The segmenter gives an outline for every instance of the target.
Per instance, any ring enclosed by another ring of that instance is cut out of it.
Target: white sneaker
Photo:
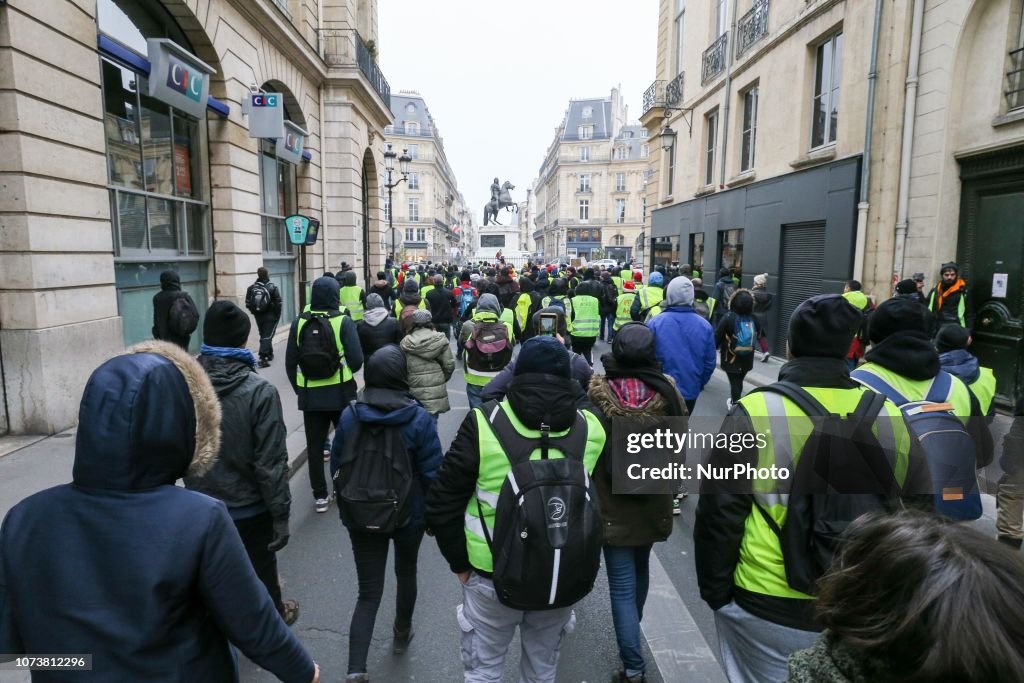
[[[766,351],[762,353],[761,358],[761,362],[766,362],[768,361],[770,357],[770,352]]]
[[[731,411],[734,406],[735,405],[731,399],[732,398],[728,398],[726,403],[727,407],[727,412]]]
[[[315,509],[317,513],[326,513],[329,508],[329,498],[319,498],[315,500]]]

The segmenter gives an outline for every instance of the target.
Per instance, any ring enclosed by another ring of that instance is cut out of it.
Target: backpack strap
[[[505,411],[498,402],[491,400],[482,405],[481,409],[508,460],[512,466],[528,461],[533,451],[537,446],[535,441],[518,433]],[[546,425],[541,425],[541,439],[542,459],[548,459],[549,448],[554,447],[561,451],[565,457],[582,459],[587,437],[586,420],[577,410],[575,424],[562,437],[550,438],[550,428]]]
[[[952,377],[948,372],[940,371],[933,380],[926,394],[925,400],[934,403],[944,403],[948,401],[953,387]]]
[[[803,388],[794,383],[786,381],[781,381],[763,387],[755,388],[751,393],[766,392],[779,394],[795,403],[800,410],[810,417],[824,417],[832,414],[822,404]]]
[[[899,406],[902,406],[911,402],[887,382],[873,373],[858,369],[850,373],[850,378],[859,383],[888,398]]]

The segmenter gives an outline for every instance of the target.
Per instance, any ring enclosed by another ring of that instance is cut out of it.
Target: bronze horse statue
[[[483,226],[486,226],[493,222],[496,225],[503,225],[496,219],[501,208],[505,208],[510,212],[518,212],[518,205],[512,201],[510,192],[516,188],[510,181],[506,181],[502,184],[500,193],[497,199],[493,199],[485,205]]]

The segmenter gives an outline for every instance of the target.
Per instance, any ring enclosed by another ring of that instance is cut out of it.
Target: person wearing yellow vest
[[[748,437],[741,451],[733,454],[728,447],[712,449],[709,467],[749,466],[768,470],[785,468],[789,474],[753,480],[745,477],[702,481],[694,528],[695,559],[700,595],[714,612],[721,662],[729,680],[755,683],[786,680],[788,655],[813,645],[820,631],[813,618],[814,596],[792,586],[785,564],[809,558],[784,556],[780,528],[786,525],[794,476],[813,428],[806,412],[777,385],[745,395],[731,411],[722,432],[737,444],[741,435]],[[844,358],[862,316],[838,294],[814,296],[796,308],[789,323],[790,361],[780,370],[779,381],[838,415],[847,415],[862,407],[866,417],[899,486],[910,493],[930,490],[931,483],[926,464],[911,450],[911,438],[897,408],[851,380]],[[827,557],[815,556],[817,570],[825,572]],[[887,493],[894,495],[899,489],[889,488]]]
[[[868,320],[868,333],[872,348],[865,356],[865,362],[851,375],[859,382],[865,373],[884,381],[910,402],[924,400],[933,382],[942,370],[938,354],[926,332],[929,321],[927,311],[914,300],[893,297],[880,304],[871,314]],[[993,457],[993,440],[979,399],[960,378],[953,376],[947,400],[953,407],[953,413],[962,420],[975,446],[976,465],[979,469],[989,464]]]
[[[572,350],[585,358],[589,364],[593,365],[592,350],[600,331],[600,301],[603,293],[600,285],[594,278],[594,271],[588,268],[584,273],[584,279],[575,289],[567,307],[568,330],[570,335]]]
[[[480,295],[472,318],[464,323],[458,341],[459,347],[464,349],[464,377],[466,381],[466,392],[470,408],[481,406],[483,388],[511,361],[514,342],[514,331],[512,322],[501,319],[504,311],[495,294],[489,292]],[[487,358],[481,359],[479,353],[475,353],[470,347],[470,341],[475,346],[481,341],[479,333],[474,341],[474,331],[478,328],[500,335],[499,325],[504,327],[506,337],[503,344],[500,338],[487,340]]]
[[[561,306],[563,309],[567,309],[567,283],[565,279],[561,278],[557,278],[552,280],[548,288],[548,295],[542,297],[541,307],[546,307],[553,305]]]
[[[402,320],[407,320],[414,310],[421,309],[426,309],[426,302],[420,295],[420,290],[418,285],[414,279],[407,279],[403,285],[401,290],[401,294],[395,302],[393,306],[393,313],[400,323],[400,335],[408,334],[411,328],[410,322],[402,326]]]
[[[614,339],[614,334],[624,325],[632,321],[631,310],[636,297],[635,285],[632,280],[623,282],[623,287],[619,294],[617,299],[615,319],[613,326],[613,341]]]
[[[514,312],[516,341],[522,343],[536,334],[533,322],[533,316],[541,307],[541,296],[534,289],[534,282],[528,277],[524,276],[519,278],[519,292],[515,297],[512,306]]]
[[[949,324],[955,324],[973,331],[974,321],[974,313],[968,285],[959,275],[959,265],[954,262],[948,262],[943,264],[940,271],[941,281],[931,292],[928,298],[928,307],[936,317],[936,325],[940,328]]]
[[[639,291],[633,301],[630,308],[630,316],[633,321],[644,322],[658,313],[653,313],[654,309],[664,300],[663,275],[659,272],[653,272],[649,277],[648,285]]]
[[[339,279],[341,285],[340,294],[340,299],[341,307],[348,310],[349,314],[353,320],[357,322],[362,320],[364,314],[366,294],[363,289],[356,284],[356,275],[355,271],[349,270],[343,273]]]
[[[962,380],[977,399],[982,413],[990,420],[994,417],[994,397],[996,390],[996,380],[992,369],[980,366],[977,358],[967,350],[972,340],[968,329],[955,325],[948,325],[940,329],[935,341],[935,344],[942,370]]]
[[[510,457],[500,444],[513,444],[535,461],[542,457],[542,437],[546,433],[551,444],[547,455],[554,459],[569,457],[582,462],[587,472],[592,473],[605,448],[608,437],[597,415],[590,408],[578,406],[579,386],[572,380],[568,350],[553,337],[539,336],[526,341],[517,360],[515,374],[504,401],[487,404],[489,412],[474,408],[465,418],[426,497],[426,518],[445,560],[462,585],[462,603],[457,609],[466,681],[502,681],[506,653],[518,626],[521,644],[520,679],[524,681],[554,683],[560,648],[564,635],[573,631],[575,620],[572,605],[541,610],[518,611],[498,601],[493,582],[494,562],[487,537],[494,527],[499,494],[511,471]],[[571,572],[577,567],[561,565],[560,572]]]
[[[324,463],[320,455],[330,430],[335,426],[343,409],[356,398],[357,387],[353,376],[362,366],[363,356],[356,325],[349,316],[343,315],[339,309],[339,284],[334,277],[320,277],[311,286],[311,309],[296,318],[291,327],[286,352],[286,372],[298,398],[298,408],[303,414],[308,457],[307,466],[317,513],[327,512],[329,505],[329,493],[324,472]],[[318,338],[326,340],[320,347],[315,343]],[[329,353],[332,349],[337,351],[336,357]]]
[[[860,311],[862,320],[860,328],[850,344],[850,350],[846,352],[846,363],[852,373],[856,368],[859,360],[863,358],[868,346],[868,328],[867,323],[868,315],[874,307],[871,302],[861,289],[861,284],[856,280],[848,280],[843,287],[843,298],[853,307]]]

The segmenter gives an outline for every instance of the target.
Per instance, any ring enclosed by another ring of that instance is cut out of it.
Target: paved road
[[[315,514],[305,466],[292,479],[293,506],[291,543],[279,556],[285,596],[299,600],[302,613],[294,628],[322,668],[325,681],[341,681],[346,673],[348,628],[357,593],[356,574],[347,535],[333,505],[328,514]],[[643,626],[649,682],[676,681],[725,681],[715,663],[717,644],[712,613],[698,596],[693,559],[692,527],[697,496],[691,495],[684,502],[683,514],[675,519],[675,531],[668,541],[655,546],[655,576]],[[394,613],[394,580],[390,575],[374,633],[368,667],[373,681],[445,683],[462,681],[455,607],[461,600],[461,591],[432,539],[426,537],[420,553],[418,602],[414,623],[416,635],[408,653],[399,657],[391,655],[391,624]],[[564,643],[558,678],[559,683],[591,683],[608,681],[619,664],[605,576],[602,571],[594,592],[576,607],[577,629]],[[454,410],[439,418],[441,445],[449,445],[468,410],[461,374],[457,372],[448,386]],[[728,387],[722,374],[717,372],[696,405],[695,416],[724,416]],[[242,681],[274,681],[274,677],[247,661],[242,662]],[[994,534],[994,506],[990,498],[986,502],[986,518],[976,523],[985,533]],[[518,641],[511,648],[505,681],[517,681]],[[609,348],[599,342],[595,357]]]

